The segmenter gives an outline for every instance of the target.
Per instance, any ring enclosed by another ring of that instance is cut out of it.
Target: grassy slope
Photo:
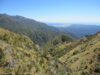
[[[60,60],[60,61],[65,63],[67,67],[68,67],[73,71],[69,73],[72,73],[70,74],[79,75],[99,75],[100,73],[100,62],[99,64],[100,60],[100,33],[98,33],[94,35],[89,35],[82,39],[78,41],[72,42],[72,44],[70,45],[72,49],[70,49],[70,51],[65,54],[65,55],[58,59]],[[70,47],[66,44],[65,45],[66,47]]]
[[[43,55],[39,47],[40,46],[35,45],[29,38],[23,35],[16,34],[12,32],[10,32],[7,30],[1,29],[0,27],[0,74],[13,74],[11,75],[18,74],[22,74],[22,73],[26,74],[41,75],[62,75],[67,73],[67,71],[63,64],[61,63],[57,60],[52,57],[51,56],[50,54],[46,53],[46,56],[44,53]]]
[[[41,50],[39,46],[35,45],[29,38],[23,35],[16,34],[7,30],[1,29],[0,27],[0,74],[6,73],[13,74],[20,74],[24,73],[25,74],[30,73],[34,75],[70,75],[99,75],[100,73],[100,37],[100,32],[94,35],[89,35],[80,40],[68,43],[59,44],[54,48],[53,49],[54,54],[51,54],[49,51]]]

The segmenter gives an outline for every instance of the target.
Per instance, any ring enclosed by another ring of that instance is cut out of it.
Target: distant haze
[[[61,23],[57,22],[59,23],[49,22],[45,22],[47,25],[57,27],[67,27],[71,25],[95,25],[100,26],[100,23]]]

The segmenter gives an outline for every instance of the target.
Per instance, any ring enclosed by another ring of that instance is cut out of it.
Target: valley
[[[38,22],[34,20],[30,19],[20,16],[12,16],[5,14],[1,14],[0,17],[0,74],[15,75],[99,75],[100,73],[100,34],[99,30],[95,31],[91,34],[89,34],[89,33],[79,39],[78,40],[77,35],[72,32],[66,32],[55,27],[49,26],[44,23]],[[91,31],[94,27],[92,28],[86,30],[89,30],[91,33]],[[77,29],[77,30],[81,31],[78,29]]]

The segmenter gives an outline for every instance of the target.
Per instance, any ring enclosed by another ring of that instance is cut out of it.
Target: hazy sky
[[[21,15],[27,17],[32,18],[39,21],[48,22],[99,22],[100,24],[100,0],[0,0],[0,13],[6,13],[12,15]]]

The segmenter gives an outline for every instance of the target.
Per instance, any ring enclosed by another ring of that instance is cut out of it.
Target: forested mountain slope
[[[77,40],[72,37],[65,34],[61,34],[63,35],[58,35],[53,38],[52,38],[46,43],[41,47],[45,48],[49,50],[53,48],[54,47],[55,47],[59,44],[63,44],[64,42],[69,43],[67,42],[71,42],[75,40]]]
[[[56,36],[57,35],[64,34],[66,33],[64,33],[59,31],[57,28],[49,26],[43,23],[39,22],[36,21],[31,19],[20,16],[12,16],[5,14],[0,14],[0,27],[5,28],[11,31],[21,34],[23,34],[31,38],[33,42],[39,45],[43,45],[45,43],[50,39]],[[67,33],[66,35],[73,36],[69,34],[71,33]]]

